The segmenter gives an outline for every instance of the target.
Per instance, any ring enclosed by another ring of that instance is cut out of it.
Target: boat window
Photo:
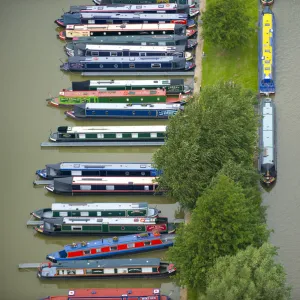
[[[80,216],[84,217],[88,217],[89,216],[89,212],[83,212],[85,211],[81,212],[80,211]]]
[[[132,138],[138,138],[138,133],[132,133]]]
[[[110,52],[110,56],[117,56],[117,52]]]
[[[92,112],[92,115],[95,115],[96,113],[96,111],[94,109]]]
[[[71,227],[73,231],[81,231],[82,230],[82,226],[73,226]]]
[[[157,93],[156,90],[150,90],[150,95],[153,95]]]
[[[82,171],[81,171],[75,170],[77,171],[71,171],[71,175],[74,176],[81,176],[82,175]]]
[[[91,185],[80,185],[80,190],[89,191],[91,190]]]
[[[111,251],[116,251],[117,250],[117,246],[113,246],[111,247],[110,248]]]
[[[97,51],[91,51],[91,56],[99,56],[99,52]]]
[[[114,67],[117,68],[118,68],[118,64],[115,64]]]
[[[151,68],[161,68],[161,64],[159,63],[152,63],[151,66]]]
[[[68,215],[68,213],[66,212],[59,212],[59,216],[63,217],[67,217]]]
[[[164,4],[159,4],[158,7],[160,8],[164,8]]]
[[[96,253],[101,253],[101,248],[97,248],[99,249],[96,249]]]
[[[114,190],[114,185],[106,185],[106,190]]]
[[[95,20],[88,20],[88,24],[95,24]]]
[[[146,241],[144,242],[145,246],[150,246],[151,244],[151,242],[150,241]]]
[[[84,134],[79,134],[79,138],[81,139],[85,139],[86,137],[86,135]]]
[[[135,68],[135,64],[131,63],[130,65],[129,63],[129,68]]]
[[[138,5],[135,7],[138,9],[142,9],[142,6]]]
[[[83,251],[85,255],[88,255],[92,252],[89,250],[85,250]]]
[[[146,53],[140,53],[140,56],[146,56]]]
[[[127,246],[128,250],[130,248],[134,248],[135,244],[134,246],[134,243],[128,243]]]
[[[145,191],[149,191],[149,186],[146,185],[145,187],[144,185],[144,189]]]
[[[150,137],[153,138],[157,138],[157,133],[150,133]]]

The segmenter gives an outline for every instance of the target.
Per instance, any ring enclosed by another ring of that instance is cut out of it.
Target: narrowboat
[[[106,45],[84,44],[76,44],[74,48],[74,56],[100,57],[137,57],[168,56],[183,57],[187,60],[193,60],[193,55],[189,52],[185,52],[185,46],[152,46],[130,45]]]
[[[259,157],[258,164],[258,169],[261,176],[261,180],[263,184],[269,186],[275,183],[277,175],[276,148],[276,130],[275,103],[270,98],[266,98],[261,100],[260,111],[262,117],[262,121],[260,131],[260,142],[259,147],[261,150]]]
[[[165,137],[166,131],[166,126],[160,126],[155,126],[78,126],[70,127],[66,126],[62,126],[58,127],[57,132],[51,133],[49,139],[53,142],[79,142],[86,141],[84,142],[107,141],[163,141]]]
[[[156,169],[151,163],[130,163],[125,162],[121,163],[101,162],[60,162],[62,163],[51,164],[47,164],[46,168],[37,170],[36,174],[42,178],[48,180],[52,180],[56,178],[75,176],[83,176],[81,177],[90,176],[106,176],[113,177],[115,176],[120,177],[124,176],[136,177],[140,176],[153,177],[159,176],[162,172]]]
[[[168,223],[168,218],[161,217],[155,218],[83,218],[69,218],[65,217],[61,218],[44,219],[42,225],[35,226],[35,232],[50,236],[63,235],[121,235],[152,232],[155,230],[162,233],[174,233],[176,224]]]
[[[267,6],[272,5],[274,2],[274,0],[261,0],[262,5]]]
[[[181,24],[186,25],[189,29],[196,26],[195,20],[188,18],[188,14],[181,14],[159,13],[152,13],[148,14],[142,13],[120,13],[98,12],[94,13],[88,12],[90,13],[65,13],[62,19],[57,20],[56,23],[62,26],[81,24],[124,24],[122,23],[131,24],[139,24],[144,23],[148,24],[167,23]]]
[[[197,3],[193,0],[93,0],[93,1],[96,5],[100,5],[113,4],[128,4],[126,3],[135,4],[146,4],[165,3],[177,3],[178,5],[180,4],[182,5],[187,4],[191,7],[195,7]]]
[[[45,186],[46,190],[58,194],[69,194],[74,195],[87,194],[91,195],[92,194],[153,194],[157,192],[156,190],[158,186],[158,184],[155,177],[66,177],[64,178],[55,178],[51,184]]]
[[[266,95],[271,94],[275,94],[275,40],[275,18],[273,13],[268,6],[263,9],[260,18],[260,23],[259,46],[259,86],[260,94],[264,94]]]
[[[148,203],[144,202],[139,203],[53,203],[51,208],[45,208],[36,210],[30,213],[31,215],[40,220],[61,217],[150,217],[152,218],[157,217],[160,212],[158,209],[154,208],[148,206]]]
[[[185,46],[186,49],[190,49],[194,48],[197,44],[197,39],[188,39],[187,36],[179,35],[141,35],[137,36],[131,35],[127,35],[125,36],[113,36],[91,37],[79,37],[73,38],[72,42],[66,44],[64,48],[67,55],[70,56],[74,56],[74,51],[75,47],[79,44],[83,47],[83,45],[91,44],[102,45],[125,45],[156,46]]]
[[[164,13],[180,13],[189,14],[190,17],[194,17],[200,13],[199,9],[195,8],[190,8],[188,4],[184,4],[170,3],[166,4],[162,3],[157,3],[153,4],[144,4],[140,5],[132,4],[115,4],[99,6],[89,6],[83,5],[75,6],[71,6],[68,14],[77,13],[109,13],[107,12],[114,13],[126,13],[130,12],[149,13],[155,13],[159,12]],[[56,24],[60,26],[64,26],[64,24],[59,23],[59,20],[63,19],[64,15],[62,15],[62,18],[55,21]]]
[[[143,24],[123,24],[119,25],[109,24],[95,25],[91,24],[87,25],[67,25],[66,30],[62,31],[58,34],[59,39],[64,40],[69,39],[73,39],[74,37],[109,36],[118,36],[131,34],[132,35],[165,35],[172,34],[183,35],[188,37],[192,37],[197,33],[197,29],[187,29],[185,25],[177,24]]]
[[[193,89],[189,85],[185,85],[184,79],[164,79],[162,80],[90,80],[78,82],[72,82],[72,91],[82,91],[95,90],[99,91],[118,90],[147,90],[162,89],[166,90],[166,94],[188,94],[192,93]]]
[[[175,237],[175,234],[164,234],[162,235],[158,232],[148,233],[145,233],[115,237],[104,239],[100,239],[87,242],[72,243],[71,245],[67,245],[61,250],[51,253],[46,256],[47,259],[53,262],[74,260],[93,259],[105,258],[112,256],[157,250],[167,248],[173,245]]]
[[[83,261],[74,260],[65,262],[51,263],[52,262],[43,263],[39,266],[37,276],[41,279],[62,279],[95,278],[99,279],[138,278],[163,278],[175,274],[176,269],[172,263],[164,262],[157,258],[137,258],[135,259],[116,259],[94,260],[81,260]]]
[[[123,104],[115,103],[117,104],[109,103],[86,103],[73,106],[73,110],[67,111],[65,113],[66,116],[74,119],[81,120],[88,120],[111,119],[158,119],[167,119],[174,115],[179,111],[183,110],[183,104],[167,104],[163,103],[147,104]]]
[[[76,300],[80,299],[91,300],[106,300],[110,299],[119,300],[172,300],[168,296],[162,295],[159,289],[155,288],[156,289],[148,288],[110,288],[95,288],[91,289],[75,289],[69,290],[67,296],[49,296],[40,300]]]
[[[111,71],[115,72],[132,71],[130,72],[146,71],[150,72],[167,71],[190,71],[194,69],[195,65],[194,61],[188,61],[184,58],[181,58],[173,56],[162,56],[140,57],[80,57],[77,56],[73,57],[69,57],[68,62],[61,65],[60,68],[63,71],[73,71],[81,72],[85,71],[92,72],[92,71],[103,72]]]
[[[51,98],[47,99],[49,105],[56,107],[65,106],[72,106],[77,104],[90,103],[124,103],[128,104],[133,103],[171,103],[182,102],[186,100],[187,96],[182,94],[176,95],[167,95],[166,90],[139,90],[111,91],[113,90],[105,91],[70,91],[67,90],[60,92],[58,98]]]

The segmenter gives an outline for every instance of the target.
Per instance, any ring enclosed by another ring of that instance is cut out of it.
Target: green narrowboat
[[[119,141],[163,141],[165,137],[166,133],[166,126],[160,125],[155,126],[73,126],[75,127],[62,126],[58,127],[57,132],[51,133],[49,139],[53,142],[88,142]]]
[[[72,91],[86,91],[90,90],[101,91],[106,91],[115,90],[113,91],[122,90],[150,90],[165,89],[167,94],[167,95],[185,94],[190,94],[193,90],[190,86],[185,84],[183,79],[170,79],[166,80],[90,80],[79,82],[72,82]]]
[[[164,217],[152,218],[90,218],[72,218],[64,217],[60,218],[44,219],[42,225],[35,226],[35,231],[39,233],[52,236],[57,235],[89,235],[98,234],[105,235],[122,235],[157,231],[161,233],[171,233],[175,231],[176,224],[168,224],[168,218]]]
[[[159,90],[142,90],[106,91],[70,91],[66,90],[59,93],[59,97],[50,99],[47,99],[48,103],[54,107],[65,106],[71,106],[76,104],[87,103],[167,103],[171,103],[184,101],[187,97],[181,94],[172,96],[167,96],[166,91],[158,89]]]
[[[45,208],[33,211],[31,215],[38,219],[46,219],[61,217],[156,217],[160,212],[158,209],[148,206],[148,203],[144,202],[139,203],[53,203],[51,208]]]

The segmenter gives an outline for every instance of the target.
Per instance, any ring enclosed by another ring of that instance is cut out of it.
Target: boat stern
[[[64,30],[60,32],[57,36],[60,40],[65,41],[66,39],[66,31]]]
[[[193,59],[193,57],[192,53],[188,52],[185,52],[185,58],[188,62],[189,61]]]
[[[58,133],[56,131],[55,133],[51,133],[49,137],[49,140],[53,142],[57,142],[58,137]]]
[[[189,15],[190,17],[194,17],[200,14],[200,10],[197,8],[190,8],[189,11]]]
[[[76,119],[75,114],[74,116],[74,111],[67,111],[64,113],[66,117],[70,117],[71,118]]]
[[[261,0],[262,5],[267,6],[269,6],[273,4],[274,2],[274,0]]]
[[[198,42],[197,43],[197,39],[189,39],[188,38],[186,47],[189,49],[191,49],[197,46]]]
[[[57,19],[53,22],[59,26],[64,27],[65,27],[65,25],[63,19]]]
[[[44,209],[38,209],[40,210],[36,210],[30,213],[30,215],[31,215],[37,219],[41,219],[39,220],[43,219]]]
[[[195,61],[186,61],[185,68],[186,71],[191,70],[193,70],[196,66],[197,65],[193,62]]]
[[[49,103],[47,104],[50,105],[54,107],[58,107],[59,105],[59,98],[58,97],[54,98],[47,99],[45,100]]]
[[[50,192],[54,192],[54,185],[49,185],[45,186],[45,189]]]
[[[197,30],[195,29],[188,29],[186,30],[186,34],[189,38],[190,37],[194,36],[197,32]]]
[[[60,65],[60,70],[65,71],[69,71],[70,70],[69,65],[69,63],[62,63],[64,64]]]
[[[156,208],[150,208],[148,209],[148,213],[147,217],[157,217],[161,211]]]
[[[36,171],[36,175],[37,175],[42,178],[45,179],[47,179],[47,173],[46,169],[40,169]]]
[[[188,19],[187,22],[187,28],[192,28],[196,27],[196,21],[193,19]]]
[[[44,225],[36,225],[38,226],[34,227],[34,230],[38,233],[42,233],[43,235],[44,231]]]
[[[74,56],[74,44],[72,43],[68,43],[68,44],[64,46],[64,49],[67,55],[70,56]]]
[[[192,93],[193,89],[188,85],[184,85],[184,94],[188,94]]]

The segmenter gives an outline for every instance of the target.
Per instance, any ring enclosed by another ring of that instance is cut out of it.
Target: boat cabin
[[[61,218],[44,219],[42,225],[38,225],[35,229],[38,233],[49,235],[59,235],[68,234],[75,235],[73,234],[86,235],[100,234],[121,235],[132,234],[146,232],[153,232],[153,230],[163,233],[168,233],[168,218],[159,217],[157,218],[122,218],[118,217],[114,218],[96,217],[98,218],[68,217],[63,217]]]
[[[67,62],[60,66],[60,69],[64,71],[80,71],[78,72],[87,71],[93,71],[104,72],[109,71],[118,72],[129,71],[133,72],[142,71],[156,72],[161,71],[166,71],[191,70],[195,68],[195,63],[192,61],[188,61],[184,58],[179,58],[175,56],[132,57],[76,57],[69,57]]]
[[[63,193],[76,194],[98,194],[96,193],[105,194],[110,193],[114,194],[118,193],[149,194],[155,194],[158,184],[155,177],[66,177],[64,178],[55,178],[53,184],[47,185],[46,189],[51,192],[65,194]]]
[[[152,164],[148,163],[109,163],[78,162],[62,162],[64,163],[51,164],[47,164],[45,169],[37,170],[36,174],[42,178],[50,180],[61,177],[80,176],[84,177],[87,176],[103,176],[114,177],[114,176],[121,177],[123,176],[126,177],[130,176],[133,177],[141,176],[152,177],[160,176],[161,172],[154,168]]]

